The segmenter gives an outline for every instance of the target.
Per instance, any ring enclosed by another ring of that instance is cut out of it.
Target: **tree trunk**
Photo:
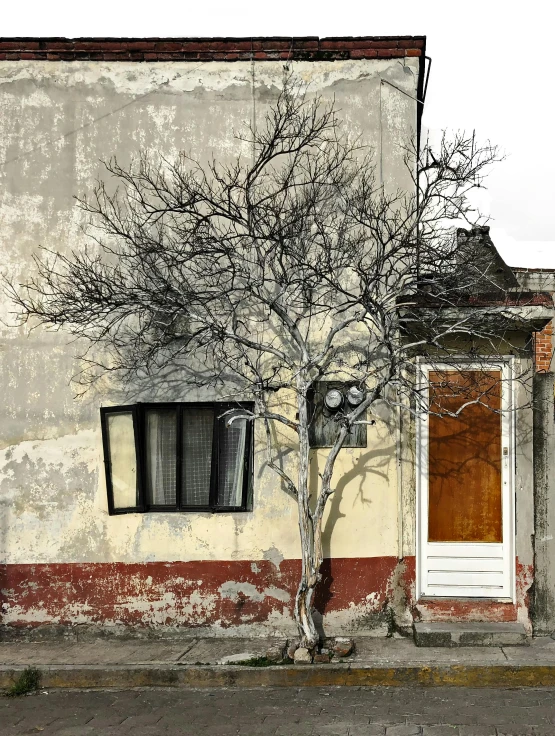
[[[312,603],[316,588],[321,579],[320,569],[322,562],[321,525],[317,524],[311,536],[311,543],[308,549],[302,548],[302,571],[295,601],[295,619],[300,633],[300,646],[312,649],[319,643],[319,636],[312,617]]]
[[[347,432],[346,426],[341,427],[335,442],[328,456],[323,473],[314,511],[311,513],[309,504],[308,481],[309,448],[308,431],[308,417],[306,395],[299,391],[299,431],[300,445],[298,502],[302,560],[302,572],[295,602],[295,617],[300,633],[301,645],[311,649],[318,643],[318,636],[311,614],[314,592],[321,579],[320,568],[323,561],[322,528],[324,511],[328,499],[333,491],[331,484],[334,467],[339,452],[344,443]]]
[[[320,579],[319,569],[322,562],[315,557],[315,536],[309,502],[308,475],[309,457],[308,412],[306,395],[308,386],[302,375],[297,380],[298,393],[299,427],[299,454],[298,507],[301,548],[301,577],[296,595],[294,613],[300,637],[300,646],[312,649],[317,645],[319,637],[312,616],[312,602],[315,589]],[[321,541],[318,539],[318,548],[321,549]]]

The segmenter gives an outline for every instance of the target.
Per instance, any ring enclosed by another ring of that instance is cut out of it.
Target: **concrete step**
[[[455,647],[478,646],[485,647],[524,646],[528,645],[529,641],[523,625],[516,622],[497,623],[475,622],[458,623],[422,622],[415,622],[414,627],[414,639],[417,647]]]

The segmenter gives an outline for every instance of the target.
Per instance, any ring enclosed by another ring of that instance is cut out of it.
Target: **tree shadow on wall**
[[[346,502],[344,495],[345,490],[349,484],[357,484],[356,492],[352,496],[352,510],[357,502],[363,505],[371,505],[372,480],[377,479],[387,480],[389,476],[389,467],[395,459],[395,445],[392,443],[375,450],[369,450],[365,448],[360,448],[360,454],[350,470],[343,474],[335,486],[335,490],[328,503],[328,512],[323,531],[323,551],[324,559],[320,570],[322,578],[316,590],[314,602],[314,619],[320,636],[325,639],[325,632],[323,626],[323,617],[329,605],[335,594],[333,588],[334,579],[333,570],[334,565],[331,550],[331,541],[335,526],[340,518],[344,518],[348,515],[341,512],[341,504]],[[311,489],[317,489],[319,479],[318,475],[319,469],[317,459],[313,453],[310,464],[310,476],[309,480]]]

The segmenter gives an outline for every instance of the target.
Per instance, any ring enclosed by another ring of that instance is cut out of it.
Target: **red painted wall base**
[[[83,624],[106,626],[147,627],[169,626],[191,628],[211,626],[226,629],[247,624],[264,624],[273,621],[277,630],[281,621],[291,619],[291,611],[300,569],[300,560],[284,560],[278,565],[266,560],[253,561],[227,561],[124,563],[75,563],[8,565],[0,566],[0,622],[11,627],[34,627],[52,624],[69,626]],[[501,621],[516,620],[519,608],[528,613],[527,591],[532,582],[532,569],[518,564],[518,600],[516,605],[484,601],[414,601],[415,557],[409,557],[400,562],[394,556],[372,558],[342,558],[325,561],[322,567],[322,581],[314,604],[319,612],[340,622],[343,617],[350,628],[372,627],[372,620],[391,621],[385,610],[389,608],[406,620],[478,620]]]

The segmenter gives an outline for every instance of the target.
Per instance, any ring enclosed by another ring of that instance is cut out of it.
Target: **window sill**
[[[171,513],[169,514],[182,513],[201,513],[210,514],[233,513],[251,513],[252,509],[241,507],[229,507],[221,508],[199,507],[167,508],[169,507],[152,507],[143,510],[134,508],[126,509],[115,509],[109,512],[110,516],[130,514]]]

